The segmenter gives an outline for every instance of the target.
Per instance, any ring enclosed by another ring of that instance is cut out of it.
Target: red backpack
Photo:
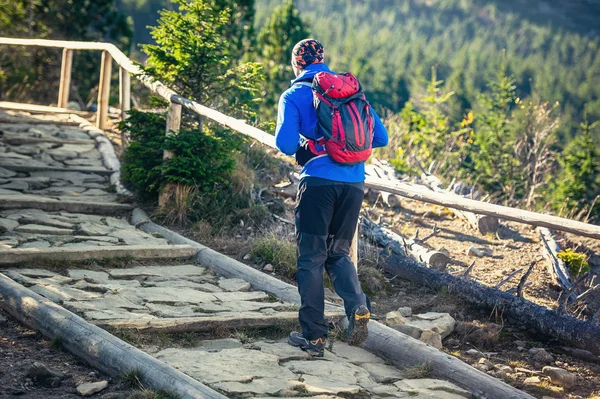
[[[371,156],[374,125],[374,120],[367,100],[360,84],[356,77],[350,73],[338,74],[327,72],[320,72],[314,76],[311,87],[313,92],[313,98],[318,120],[319,130],[324,136],[316,140],[309,140],[308,147],[314,155],[322,155],[327,154],[333,161],[345,165],[354,165],[363,163]],[[324,151],[317,150],[315,142],[324,147]],[[309,86],[310,83],[300,82]]]

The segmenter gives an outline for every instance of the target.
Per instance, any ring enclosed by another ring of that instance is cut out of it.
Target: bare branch
[[[524,275],[522,277],[517,287],[517,295],[518,297],[522,297],[522,292],[527,279],[531,273],[533,269],[537,263],[537,260],[534,260],[530,265],[528,269]]]
[[[432,232],[422,239],[420,240],[422,243],[426,241],[432,237],[438,234],[440,230],[437,228],[437,224],[434,224],[432,231]]]
[[[506,283],[511,279],[517,274],[524,270],[522,269],[524,268],[519,268],[511,273],[505,278],[498,283],[494,288],[498,289],[503,285]]]
[[[559,301],[559,305],[556,311],[560,314],[566,313],[567,307],[567,303],[569,298],[575,291],[581,283],[589,277],[589,271],[580,276],[573,284],[570,289],[565,292],[560,296]]]
[[[473,269],[475,264],[475,261],[473,261],[461,277],[467,279],[470,273]]]

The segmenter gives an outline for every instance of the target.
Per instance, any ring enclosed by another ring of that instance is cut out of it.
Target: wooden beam
[[[100,129],[105,129],[109,103],[112,60],[111,54],[106,50],[102,52],[101,68],[99,84],[97,117],[96,126]]]
[[[121,67],[119,69],[119,93],[121,113],[121,121],[127,119],[128,112],[131,108],[131,85],[129,72],[125,68]],[[124,149],[128,146],[128,140],[125,133],[121,131],[121,148]]]
[[[69,98],[71,79],[72,68],[73,54],[73,50],[65,48],[62,54],[61,70],[59,90],[58,101],[58,108],[67,108]]]
[[[174,103],[170,103],[168,110],[167,116],[166,127],[166,136],[170,136],[179,132],[180,128],[182,111],[182,105]],[[159,196],[159,206],[162,207],[167,203],[174,188],[174,185],[168,184],[161,188]],[[164,161],[173,158],[174,154],[170,151],[164,149],[163,158]]]

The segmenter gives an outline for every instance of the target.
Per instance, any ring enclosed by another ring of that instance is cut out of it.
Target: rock
[[[401,307],[396,310],[404,317],[411,317],[412,315],[412,309],[409,307]]]
[[[536,385],[541,383],[541,379],[539,377],[535,376],[531,377],[528,377],[522,382],[526,385]]]
[[[523,341],[519,340],[515,340],[517,341],[514,341],[514,343],[517,347],[521,347],[524,348],[528,345]]]
[[[212,295],[222,302],[252,301],[266,301],[269,297],[267,294],[261,291],[253,291],[251,292],[220,292],[212,293]]]
[[[73,269],[68,271],[68,274],[70,278],[81,280],[85,279],[88,282],[97,284],[108,283],[109,279],[108,273],[81,269]]]
[[[394,367],[379,363],[365,363],[360,366],[367,371],[376,382],[384,384],[391,383],[398,381],[402,379],[402,374],[399,370]]]
[[[204,275],[206,269],[202,267],[193,265],[179,265],[177,266],[143,266],[121,269],[111,269],[107,272],[114,278],[136,278],[148,276],[149,277],[160,277],[162,281],[167,281],[177,279],[189,280],[189,277]]]
[[[384,360],[369,352],[359,347],[349,345],[344,342],[340,341],[336,341],[333,345],[331,351],[337,356],[346,360],[351,363],[358,365],[365,363],[384,363]]]
[[[0,167],[0,178],[10,178],[16,176],[17,173],[11,170],[6,169],[2,167]]]
[[[9,219],[0,218],[0,233],[9,232],[13,230],[17,227],[19,226],[19,222]]]
[[[305,390],[311,394],[327,394],[334,395],[338,394],[355,395],[360,392],[360,386],[356,385],[353,385],[343,381],[332,381],[328,378],[323,378],[311,375],[302,375]]]
[[[497,364],[493,366],[496,370],[501,371],[507,374],[511,374],[515,372],[514,371],[513,368],[507,365]]]
[[[201,341],[201,349],[212,352],[216,352],[220,351],[224,349],[231,349],[242,348],[243,344],[239,341],[235,339],[231,338],[226,338],[222,339],[208,340]]]
[[[157,319],[156,317],[146,313],[137,313],[129,312],[125,310],[121,309],[117,309],[113,310],[107,309],[109,310],[90,311],[84,312],[84,318],[88,320],[126,320],[145,319],[143,320]]]
[[[280,342],[270,343],[263,341],[259,341],[254,344],[254,346],[259,348],[262,352],[274,355],[279,358],[280,362],[284,362],[294,360],[310,360],[311,356],[299,348],[290,346],[287,342]]]
[[[430,312],[423,314],[419,314],[404,318],[398,310],[393,312],[389,312],[386,316],[386,322],[389,326],[414,338],[419,339],[423,331],[430,330],[439,334],[443,339],[454,331],[455,321],[448,313],[440,313]]]
[[[527,352],[532,355],[533,355],[532,359],[537,362],[544,364],[546,364],[554,361],[554,359],[545,349],[541,348],[532,348]]]
[[[475,247],[469,247],[466,252],[468,256],[478,257],[481,258],[487,256],[492,256],[494,251],[490,248],[483,247],[479,248]]]
[[[274,271],[274,268],[272,264],[267,264],[263,267],[263,271],[268,272],[270,273]]]
[[[62,380],[66,377],[63,373],[48,367],[44,364],[40,362],[34,362],[30,369],[28,371],[26,376],[32,380],[35,384],[50,388],[54,388],[60,386]]]
[[[264,353],[260,351],[241,348],[223,349],[218,352],[211,352],[203,350],[171,348],[160,351],[155,356],[156,358],[181,371],[193,378],[206,384],[230,381],[236,381],[242,383],[247,383],[257,378],[270,378],[277,377],[284,386],[287,381],[296,379],[295,375],[289,370],[279,365],[279,358],[275,355]],[[309,362],[313,364],[322,362]],[[199,357],[203,361],[198,361]]]
[[[343,383],[354,386],[364,384],[373,383],[369,373],[364,369],[351,363],[335,362],[332,366],[332,362],[324,361],[304,361],[289,361],[283,365],[295,374],[301,374],[305,379],[307,375],[326,379],[330,383]]]
[[[424,393],[428,391],[438,391],[445,392],[467,398],[471,398],[472,397],[471,393],[449,382],[442,380],[430,379],[426,378],[424,379],[404,379],[393,384],[402,391],[415,394]],[[438,396],[432,395],[431,397],[440,397]]]
[[[460,340],[459,340],[455,338],[450,338],[446,340],[445,345],[447,347],[455,347],[460,345]]]
[[[480,358],[483,357],[483,353],[475,349],[470,349],[464,352],[465,355],[471,357],[476,357]]]
[[[13,230],[20,233],[42,234],[55,235],[73,235],[73,230],[34,224],[28,224],[26,225],[21,225]]]
[[[219,287],[226,291],[234,292],[235,291],[249,291],[251,287],[250,283],[244,280],[237,278],[232,278],[228,279],[224,278],[218,281]]]
[[[68,223],[53,219],[47,216],[40,216],[32,215],[30,216],[25,216],[19,220],[19,224],[30,224],[41,225],[60,228],[69,229],[73,229],[74,227],[73,223]]]
[[[99,381],[101,382],[87,383],[81,384],[77,386],[77,392],[82,396],[90,396],[103,390],[108,386],[108,381]]]
[[[47,270],[41,269],[13,269],[12,271],[16,272],[24,276],[35,278],[55,277],[57,274],[55,273]]]
[[[186,303],[195,304],[203,302],[212,302],[216,300],[214,294],[207,293],[188,288],[153,287],[144,287],[140,288],[125,288],[120,290],[119,293],[126,298],[136,303],[147,303],[145,302],[167,304]]]
[[[283,381],[279,378],[274,377],[270,378],[262,378],[243,383],[235,381],[220,382],[212,385],[215,388],[225,393],[229,397],[244,397],[244,395],[252,394],[260,396],[269,396],[273,397],[284,396],[288,396],[296,392],[294,388],[305,385],[301,382],[296,380]]]
[[[0,313],[0,326],[2,326],[6,324],[7,323],[7,319],[3,316]]]
[[[78,228],[77,233],[83,236],[105,236],[111,233],[115,228],[103,225],[98,223],[91,222],[89,223],[81,223]]]
[[[253,256],[249,253],[245,255],[244,254],[243,260],[250,260],[252,257]]]
[[[187,280],[167,280],[169,281],[151,282],[144,282],[144,284],[148,286],[163,287],[185,287],[195,289],[200,291],[209,292],[222,292],[222,289],[212,284],[208,283],[198,283]]]
[[[31,241],[23,244],[18,247],[19,248],[48,248],[52,245],[47,241],[41,240],[34,240],[36,241]]]
[[[547,366],[542,369],[543,373],[550,378],[550,382],[554,384],[565,388],[569,388],[574,385],[577,379],[576,375],[566,370],[555,367]]]
[[[428,345],[435,347],[437,349],[441,349],[443,348],[441,335],[438,333],[434,331],[430,330],[425,330],[421,333],[420,340]]]
[[[24,191],[29,189],[29,184],[25,182],[16,180],[10,183],[6,184],[2,184],[4,185],[0,186],[4,189],[8,189],[18,191]]]

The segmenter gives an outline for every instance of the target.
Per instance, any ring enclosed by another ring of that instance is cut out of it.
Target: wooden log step
[[[113,215],[127,213],[133,209],[132,205],[128,204],[87,201],[75,201],[67,197],[56,197],[54,198],[30,195],[0,195],[0,209],[37,209],[45,211],[65,211],[75,213],[97,214],[106,215]]]
[[[48,113],[65,114],[73,114],[88,115],[91,113],[87,111],[80,111],[64,108],[34,104],[28,104],[18,103],[12,102],[0,101],[0,108],[5,109],[17,111],[23,111],[31,113],[40,113],[44,114]]]
[[[51,261],[60,260],[79,261],[91,259],[105,259],[110,258],[133,257],[137,259],[167,259],[178,258],[187,259],[197,254],[198,248],[187,245],[124,245],[122,246],[106,246],[102,247],[94,246],[70,247],[66,248],[62,247],[40,248],[16,248],[5,250],[0,250],[0,265],[8,265],[37,260],[46,260]]]
[[[70,172],[91,173],[100,175],[107,176],[111,175],[114,171],[105,168],[87,167],[68,167],[70,168],[62,167],[40,166],[22,165],[18,165],[10,163],[6,164],[0,162],[0,167],[17,172]]]
[[[293,323],[298,321],[298,312],[279,312],[271,314],[267,314],[258,312],[243,312],[237,313],[233,312],[228,314],[221,314],[212,316],[196,317],[165,318],[159,319],[105,320],[94,322],[95,325],[104,328],[129,329],[144,332],[180,333],[212,331],[216,329],[225,328],[230,329],[253,328],[262,328],[274,326],[284,323]],[[332,322],[339,322],[346,315],[341,311],[327,311],[325,315]]]

